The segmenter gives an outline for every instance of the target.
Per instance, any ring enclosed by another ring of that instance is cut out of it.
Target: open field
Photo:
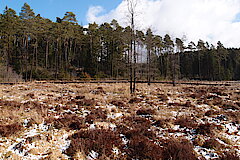
[[[137,84],[137,92],[133,95],[129,94],[128,84],[124,83],[114,84],[101,83],[97,84],[83,83],[79,84],[27,83],[22,84],[8,85],[0,85],[0,159],[151,159],[156,160],[165,159],[187,159],[185,160],[204,159],[239,160],[240,154],[240,83],[229,83],[229,85],[177,85],[175,88],[168,84],[152,84],[149,86],[146,84]]]

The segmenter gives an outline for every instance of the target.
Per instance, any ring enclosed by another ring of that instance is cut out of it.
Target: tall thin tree
[[[133,93],[135,92],[136,86],[136,66],[137,58],[136,49],[136,45],[135,28],[135,18],[136,14],[137,0],[127,0],[128,9],[129,15],[130,13],[131,27],[131,42],[130,63],[130,92]]]

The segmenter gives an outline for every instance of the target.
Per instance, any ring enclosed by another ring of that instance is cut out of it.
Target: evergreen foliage
[[[90,78],[128,78],[129,74],[129,63],[135,62],[135,58],[130,56],[132,48],[136,47],[136,64],[134,66],[137,72],[137,80],[168,79],[172,79],[174,83],[176,78],[189,79],[212,80],[240,80],[240,49],[226,48],[219,41],[216,48],[200,39],[196,46],[192,41],[185,48],[184,41],[179,38],[174,39],[166,34],[163,39],[160,35],[154,35],[149,28],[145,34],[141,31],[132,32],[131,27],[121,27],[115,19],[110,23],[104,23],[100,25],[94,23],[85,28],[77,23],[76,17],[74,13],[68,12],[61,18],[57,17],[57,22],[52,22],[51,20],[41,17],[39,13],[36,17],[33,10],[26,2],[22,8],[19,17],[13,9],[7,7],[0,16],[0,60],[7,70],[13,69],[26,80],[41,79]],[[132,40],[133,32],[135,41],[134,46],[132,46]]]

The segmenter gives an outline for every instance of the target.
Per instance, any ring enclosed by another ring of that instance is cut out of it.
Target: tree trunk
[[[47,70],[48,66],[48,61],[49,47],[49,41],[47,39],[46,45],[45,58],[45,67]]]

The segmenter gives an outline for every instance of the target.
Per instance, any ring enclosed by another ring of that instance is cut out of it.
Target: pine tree
[[[6,77],[8,80],[9,76],[9,73],[10,65],[14,63],[14,50],[16,43],[16,33],[17,29],[16,29],[18,22],[18,17],[13,9],[9,8],[6,5],[6,7],[3,14],[1,16],[1,24],[0,28],[2,29],[1,34],[2,53],[3,61],[6,66],[7,70],[7,74]]]
[[[63,21],[74,23],[77,23],[76,16],[73,12],[66,12],[62,20]]]
[[[35,17],[35,13],[34,13],[32,8],[31,10],[31,7],[26,3],[25,2],[21,10],[20,15],[20,19],[24,19],[27,20],[32,19]]]
[[[173,54],[174,56],[174,45],[173,41],[172,41],[170,36],[167,33],[164,38],[164,47],[166,58],[166,77],[170,77],[168,76],[170,75],[173,81],[173,85],[175,85],[175,80],[174,59],[175,61]]]
[[[176,66],[177,77],[180,78],[181,74],[181,67],[180,54],[181,54],[183,53],[185,48],[183,42],[180,38],[176,38],[175,42],[176,46],[176,53],[177,51],[176,56],[176,60],[177,58],[176,62],[175,66]]]
[[[146,35],[146,39],[145,43],[146,41],[147,56],[147,77],[148,85],[150,85],[151,78],[152,74],[151,65],[152,61],[152,58],[153,44],[154,46],[153,41],[153,35],[151,30],[150,27],[147,31]]]

